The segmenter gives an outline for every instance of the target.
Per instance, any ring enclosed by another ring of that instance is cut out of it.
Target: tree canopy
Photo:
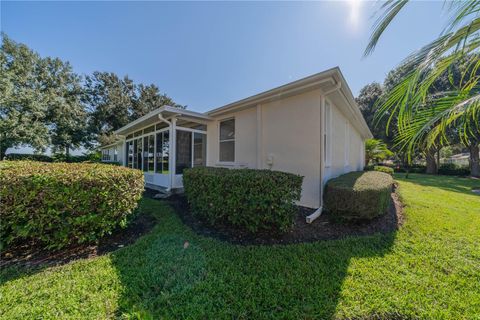
[[[160,91],[156,85],[135,84],[128,76],[120,77],[114,73],[96,71],[89,75],[80,76],[74,72],[70,64],[58,58],[41,56],[23,44],[17,43],[3,33],[0,58],[0,160],[8,148],[27,145],[38,151],[44,151],[48,146],[55,152],[61,152],[68,156],[71,149],[82,147],[91,148],[101,143],[111,141],[113,131],[159,107],[169,105],[174,107],[185,108]]]

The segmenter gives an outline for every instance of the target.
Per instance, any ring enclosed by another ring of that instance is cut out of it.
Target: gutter
[[[320,216],[323,210],[323,199],[320,198],[320,204],[322,204],[317,210],[308,216],[306,218],[306,223],[310,224]],[[335,92],[341,89],[342,85],[341,81],[338,81],[336,85],[331,89],[327,91],[323,92],[322,102],[323,106],[322,107],[324,108],[325,101],[325,97],[330,94]],[[322,183],[321,188],[323,188],[324,167],[323,158],[323,152],[321,155],[320,168]],[[322,124],[322,130],[320,140],[320,142],[323,147],[319,148],[325,153],[325,149],[323,135],[323,130],[325,130],[324,126]],[[335,81],[335,78],[334,80],[332,76],[333,81]],[[320,193],[323,195],[323,192]]]

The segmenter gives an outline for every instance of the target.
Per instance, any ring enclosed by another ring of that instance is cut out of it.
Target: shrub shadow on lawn
[[[452,192],[456,192],[470,195],[474,195],[471,188],[476,187],[480,188],[480,180],[476,180],[472,178],[465,177],[449,176],[441,175],[415,174],[410,174],[407,179],[404,174],[396,174],[395,179],[427,187],[432,187]],[[466,187],[465,183],[466,182],[471,185]],[[463,183],[459,183],[460,180]],[[436,192],[433,189],[432,192]]]
[[[377,234],[366,237],[349,237],[339,240],[300,244],[264,246],[243,246],[227,243],[197,235],[190,229],[184,226],[179,218],[165,203],[147,199],[159,212],[159,224],[154,231],[131,246],[113,253],[112,260],[124,289],[119,301],[118,317],[149,318],[305,318],[329,319],[335,317],[337,306],[341,298],[342,286],[352,258],[381,257],[389,252],[395,240],[396,233]]]

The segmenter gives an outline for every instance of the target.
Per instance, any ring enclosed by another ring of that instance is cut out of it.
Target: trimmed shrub
[[[418,173],[423,174],[421,173],[426,173],[426,167],[425,165],[415,164],[408,168],[408,171],[411,173]],[[407,172],[407,168],[402,166],[397,166],[399,167],[395,167],[394,171],[399,173],[403,173]]]
[[[394,169],[390,167],[384,166],[372,166],[370,165],[365,167],[364,171],[376,171],[386,173],[392,175],[394,174]]]
[[[385,214],[391,201],[391,195],[393,183],[393,178],[388,174],[381,172],[371,171],[365,172],[354,172],[348,173],[333,179],[329,180],[326,186],[324,201],[325,208],[334,216],[347,220],[367,220]]]
[[[267,230],[285,232],[292,226],[297,212],[295,201],[300,200],[303,177],[289,173],[268,170],[216,168],[208,167],[198,167],[185,170],[183,176],[184,190],[193,214],[210,224],[227,224],[254,233],[260,230]]]
[[[462,176],[466,176],[470,175],[470,170],[468,166],[463,166],[457,165],[453,163],[449,163],[440,165],[438,170],[438,174],[445,175]]]
[[[10,153],[5,155],[5,160],[16,161],[35,161],[48,162],[52,162],[53,160],[50,156],[39,154],[28,154],[14,153]]]
[[[3,246],[26,240],[34,241],[47,248],[58,249],[71,244],[92,242],[109,233],[118,226],[124,227],[130,214],[131,214],[142,194],[144,186],[142,171],[122,167],[117,167],[99,164],[85,164],[49,163],[26,161],[11,162],[5,160],[0,167],[0,239]]]
[[[88,154],[80,155],[71,155],[67,157],[63,154],[55,154],[51,156],[39,154],[30,154],[10,153],[5,156],[5,160],[16,161],[29,161],[52,162],[66,162],[70,163],[89,162],[100,162],[101,159],[98,152]]]

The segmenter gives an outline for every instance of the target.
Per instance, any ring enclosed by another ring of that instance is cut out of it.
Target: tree
[[[371,160],[376,162],[381,161],[393,155],[393,153],[388,149],[386,144],[382,141],[377,139],[369,139],[365,141],[365,165],[368,166]]]
[[[185,106],[177,105],[171,98],[164,94],[161,94],[158,87],[154,85],[137,85],[130,79],[126,76],[122,79],[113,73],[95,71],[92,75],[86,77],[85,81],[83,102],[87,105],[88,111],[89,132],[93,135],[93,140],[103,144],[110,144],[117,139],[112,135],[114,131],[155,109],[167,105],[180,108],[185,108]]]
[[[92,134],[93,139],[98,141],[100,137],[111,135],[113,131],[122,127],[131,121],[133,112],[133,105],[135,98],[135,85],[126,75],[122,80],[115,73],[101,72],[96,71],[91,75],[85,78],[83,102],[87,105],[89,133]]]
[[[46,122],[49,126],[50,143],[54,152],[64,152],[68,159],[71,148],[77,148],[88,142],[88,136],[86,130],[86,112],[84,106],[81,102],[82,89],[81,84],[80,77],[72,71],[70,64],[57,58],[46,58],[45,61],[48,70],[46,82],[46,87],[49,92],[49,96],[54,97],[49,102],[46,117]]]
[[[478,53],[480,46],[478,39],[480,27],[480,19],[477,14],[480,9],[480,2],[466,1],[450,3],[448,7],[452,14],[452,18],[447,28],[437,39],[407,57],[403,64],[407,74],[402,75],[400,81],[390,90],[379,108],[379,113],[383,115],[387,114],[391,120],[395,113],[397,120],[398,141],[407,151],[411,155],[418,146],[425,143],[427,149],[444,140],[445,133],[451,128],[457,128],[472,122],[478,127],[480,112],[479,76],[476,72],[480,64]],[[408,2],[408,0],[393,0],[385,2],[382,6],[380,17],[376,23],[369,43],[365,51],[365,55],[371,54],[384,31]],[[438,95],[432,95],[437,79],[448,73],[449,83],[456,65],[464,65],[459,85],[455,86],[454,90]],[[471,137],[471,130],[456,130],[461,134],[461,138],[464,142]]]
[[[164,106],[170,106],[185,109],[185,106],[178,105],[169,97],[165,94],[161,94],[159,88],[153,84],[147,85],[140,84],[136,88],[136,97],[133,102],[132,109],[132,114],[131,116],[132,120],[136,119],[146,114],[151,111]]]
[[[48,108],[48,102],[50,98],[42,80],[46,77],[47,71],[39,56],[23,44],[18,44],[2,33],[2,44],[0,54],[0,159],[3,159],[8,148],[23,145],[29,145],[38,150],[44,150],[48,144],[48,128],[45,122],[46,115]]]
[[[355,99],[367,123],[375,139],[380,139],[388,143],[391,139],[386,133],[386,118],[380,119],[384,121],[376,122],[375,119],[375,115],[378,105],[378,101],[382,96],[384,92],[382,85],[376,82],[372,82],[374,83],[368,84],[361,89],[359,95]]]

